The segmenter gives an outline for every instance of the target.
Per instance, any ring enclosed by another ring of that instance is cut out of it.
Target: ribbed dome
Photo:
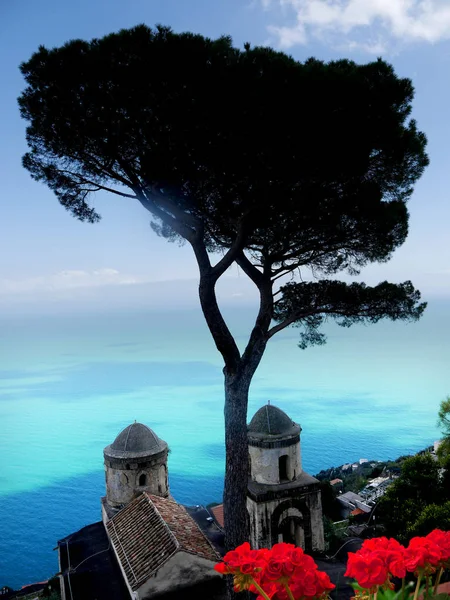
[[[249,437],[258,437],[258,438],[275,436],[279,437],[284,436],[291,436],[299,433],[301,430],[300,426],[294,422],[284,411],[275,406],[269,404],[262,407],[255,413],[248,426],[248,431]]]
[[[143,424],[134,422],[122,430],[111,445],[104,449],[104,453],[110,456],[120,458],[131,458],[135,456],[143,456],[155,454],[167,449],[167,444],[156,435],[150,428]]]

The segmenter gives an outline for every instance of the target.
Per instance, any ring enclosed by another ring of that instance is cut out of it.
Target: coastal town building
[[[300,440],[301,427],[278,407],[268,404],[259,409],[252,418],[248,427],[248,437],[250,470],[247,497],[247,507],[250,518],[250,542],[253,548],[269,548],[274,544],[281,541],[295,544],[309,553],[324,551],[324,539],[320,485],[319,481],[304,471],[302,467]]]
[[[209,511],[202,506],[186,507],[179,504],[171,497],[168,480],[168,446],[149,426],[134,422],[121,431],[113,442],[104,449],[106,494],[101,500],[102,521],[89,525],[59,541],[58,548],[62,600],[144,600],[148,598],[190,598],[207,597],[213,600],[225,599],[225,582],[213,568],[223,552],[223,505],[218,505]],[[269,404],[258,409],[248,426],[249,476],[247,503],[250,520],[250,542],[254,548],[269,547],[280,541],[294,543],[311,553],[323,551],[324,541],[319,481],[303,471],[300,444],[301,427],[279,408]]]
[[[330,484],[336,492],[337,493],[342,493],[344,484],[343,485],[343,480],[339,478],[335,478],[330,481]]]
[[[367,485],[358,494],[363,497],[365,502],[369,504],[374,502],[383,496],[389,486],[392,483],[393,479],[392,477],[384,477],[380,476],[373,479],[369,480]]]
[[[138,600],[157,597],[176,590],[182,594],[187,589],[216,580],[220,586],[221,578],[214,570],[214,566],[221,558],[183,506],[173,500],[156,496],[143,492],[104,524],[121,568],[131,598]]]
[[[144,424],[134,422],[126,427],[104,451],[106,494],[101,500],[102,522],[90,525],[58,542],[62,600],[144,600],[148,598],[194,597],[207,597],[216,600],[224,598],[224,581],[213,567],[220,559],[220,538],[216,548],[199,526],[203,516],[204,529],[210,532],[212,540],[220,531],[207,521],[209,512],[181,506],[170,496],[167,463],[169,445]]]
[[[113,443],[104,449],[104,462],[106,485],[106,502],[110,508],[122,508],[142,492],[146,492],[164,497],[169,495],[168,473],[167,468],[168,446],[166,442],[161,440],[148,426],[136,422],[131,424],[118,434]]]
[[[340,505],[341,511],[341,516],[344,520],[349,517],[352,513],[354,517],[363,513],[370,514],[372,510],[372,507],[366,503],[366,499],[361,496],[360,495],[350,491],[347,492],[339,495],[338,494],[337,499]]]

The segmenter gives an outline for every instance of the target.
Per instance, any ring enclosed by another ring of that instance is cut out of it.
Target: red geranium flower
[[[392,576],[397,578],[401,578],[405,577],[406,573],[405,557],[404,553],[400,552],[390,552],[388,559],[388,568],[389,572]]]
[[[407,571],[414,572],[422,571],[427,574],[433,573],[440,562],[441,558],[441,552],[439,547],[430,539],[422,537],[415,537],[410,540],[409,546],[406,548],[405,555],[405,564]]]
[[[426,536],[426,539],[434,543],[439,549],[441,553],[441,557],[440,566],[446,567],[450,567],[450,531],[446,532],[436,529]]]
[[[305,570],[317,570],[317,566],[312,557],[304,553],[303,549],[295,546],[291,553],[291,561],[293,565],[297,568]]]
[[[362,547],[357,553],[357,554],[376,557],[382,561],[391,575],[395,577],[403,578],[406,574],[405,559],[405,548],[394,539],[389,539],[385,537],[380,537],[369,539],[364,541]]]
[[[214,569],[223,575],[230,574],[234,574],[234,588],[236,592],[248,589],[253,584],[253,580],[259,579],[262,569],[266,562],[269,551],[265,549],[259,550],[251,550],[249,543],[245,542],[234,550],[227,553],[224,557],[223,562],[215,565]]]
[[[406,550],[404,546],[400,544],[397,540],[391,538],[388,541],[388,546],[386,550],[386,564],[388,568],[389,572],[393,577],[402,578],[406,576],[405,553]]]
[[[274,545],[268,555],[264,567],[262,578],[263,581],[278,581],[282,579],[288,581],[292,575],[295,568],[291,561],[292,550],[296,548],[292,544],[280,543]]]
[[[363,553],[349,553],[347,568],[345,576],[352,577],[357,581],[360,586],[366,589],[370,589],[385,584],[388,580],[388,570],[384,561],[374,552],[367,552]]]
[[[315,571],[316,581],[316,596],[318,597],[322,596],[332,590],[336,587],[331,581],[327,573],[317,570]]]
[[[385,537],[376,537],[378,538],[373,538],[365,540],[362,545],[358,553],[371,553],[375,551],[386,550],[389,548],[389,544],[390,540]]]
[[[316,571],[314,570],[305,571],[296,573],[290,583],[290,587],[292,591],[295,598],[310,597],[315,597],[317,587],[316,582]]]

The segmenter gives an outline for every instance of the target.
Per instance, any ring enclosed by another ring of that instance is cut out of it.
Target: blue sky
[[[429,139],[430,166],[417,186],[410,204],[411,218],[409,239],[389,264],[371,267],[363,272],[363,278],[371,284],[387,278],[393,281],[413,280],[426,298],[450,295],[450,252],[448,238],[450,207],[448,200],[450,179],[450,2],[434,0],[131,0],[126,3],[121,0],[3,0],[0,4],[0,68],[1,78],[0,111],[1,119],[0,162],[2,175],[0,257],[0,308],[17,312],[55,307],[84,308],[103,306],[106,298],[109,306],[125,306],[164,304],[178,288],[176,303],[194,303],[197,268],[188,246],[179,247],[156,237],[149,227],[149,215],[138,205],[123,199],[99,195],[95,202],[104,219],[95,226],[78,222],[60,206],[50,190],[32,180],[21,165],[21,156],[26,150],[23,121],[19,117],[16,100],[24,85],[17,66],[42,44],[52,47],[74,38],[88,39],[143,22],[151,26],[157,23],[171,25],[176,31],[189,30],[213,37],[229,33],[239,47],[247,40],[254,44],[268,44],[285,50],[301,61],[312,55],[326,60],[345,56],[364,63],[379,55],[392,62],[400,75],[412,77],[416,90],[414,116]],[[244,277],[234,269],[221,287],[223,300],[237,303],[254,296]]]

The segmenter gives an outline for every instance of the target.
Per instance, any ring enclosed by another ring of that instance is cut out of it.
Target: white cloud
[[[138,278],[122,274],[117,270],[109,268],[105,268],[91,271],[77,270],[67,270],[47,276],[40,276],[21,279],[0,279],[0,295],[17,294],[21,294],[50,291],[61,291],[76,288],[88,288],[109,285],[127,285],[141,282]]]
[[[268,28],[269,32],[278,38],[280,47],[284,49],[288,49],[296,45],[301,44],[305,44],[308,38],[304,27],[286,27],[288,26],[281,27],[269,26]]]
[[[435,43],[450,38],[450,0],[261,0],[264,10],[281,8],[284,15],[289,8],[288,14],[292,16],[291,22],[282,26],[270,25],[269,30],[275,37],[280,47],[287,49],[297,44],[305,44],[311,38],[325,39],[337,47],[345,45],[347,49],[358,48],[370,53],[379,54],[394,45],[415,42]]]

